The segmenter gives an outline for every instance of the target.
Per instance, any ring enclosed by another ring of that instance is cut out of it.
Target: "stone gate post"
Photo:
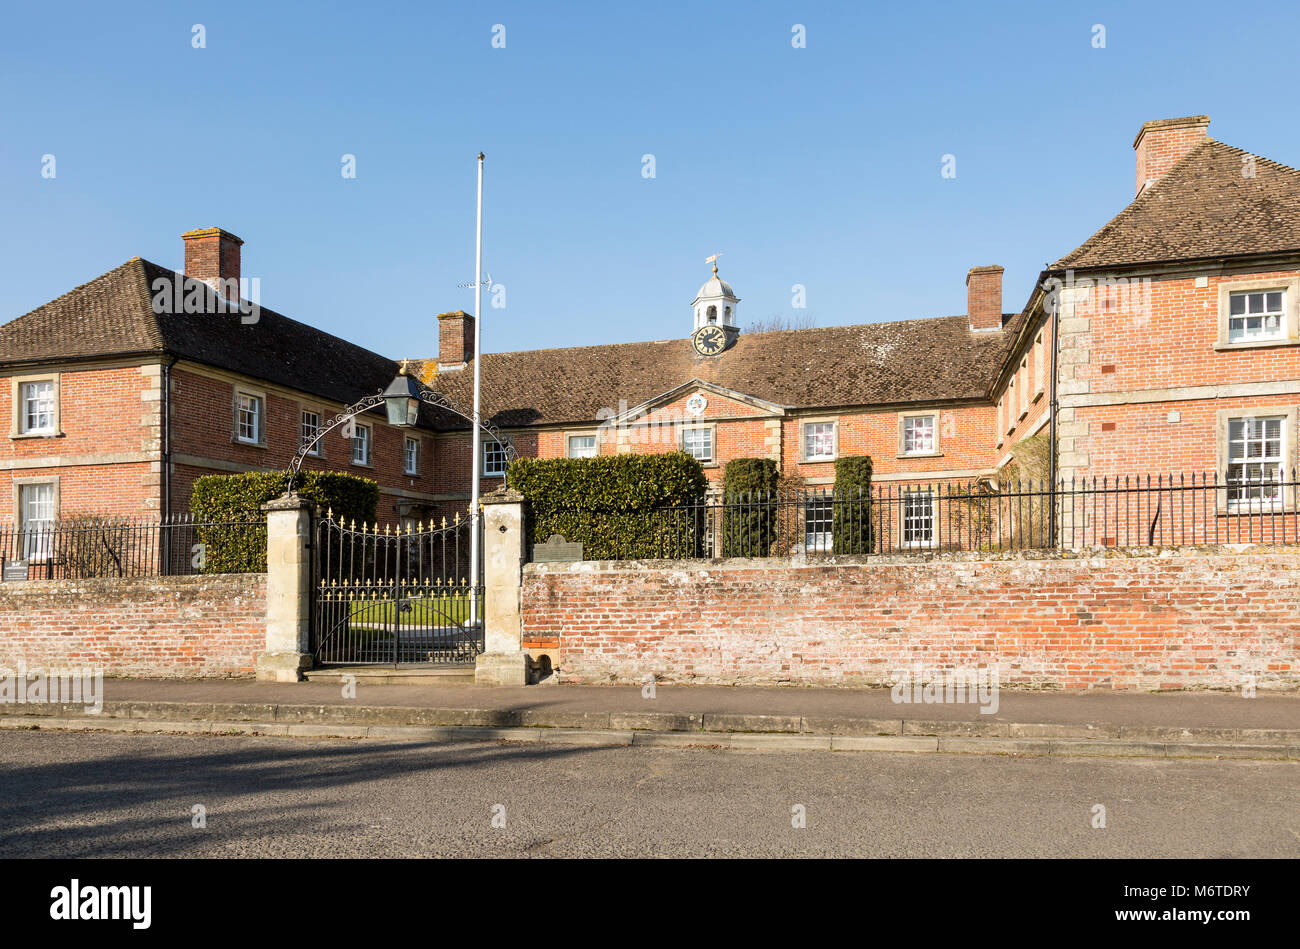
[[[310,600],[312,588],[310,543],[315,503],[291,492],[262,506],[267,515],[267,604],[266,651],[256,658],[256,679],[266,681],[297,682],[311,665],[310,646]]]
[[[523,686],[527,684],[528,658],[522,647],[522,571],[525,555],[523,496],[517,491],[507,489],[481,497],[484,520],[483,549],[485,576],[484,638],[485,652],[476,658],[475,684]]]

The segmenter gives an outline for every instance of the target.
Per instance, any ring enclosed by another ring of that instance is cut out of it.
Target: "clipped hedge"
[[[265,570],[266,542],[265,515],[260,506],[284,494],[285,478],[284,472],[248,472],[239,474],[202,476],[193,483],[190,506],[192,515],[200,525],[197,530],[198,541],[205,546],[205,573],[244,572]],[[332,508],[335,518],[368,523],[375,522],[380,491],[376,482],[348,473],[323,471],[310,471],[299,474],[298,494],[317,503],[320,513]],[[225,526],[251,523],[256,526]]]
[[[724,470],[724,501],[721,557],[759,557],[767,555],[776,535],[778,470],[775,460],[759,458],[738,458],[727,463]]]
[[[507,484],[524,495],[529,507],[528,535],[531,543],[542,543],[555,533],[572,542],[582,542],[586,559],[673,558],[700,556],[705,525],[703,508],[689,507],[702,503],[708,482],[699,462],[682,451],[655,455],[624,454],[581,459],[515,459],[507,470]]]
[[[833,494],[832,550],[836,554],[865,554],[871,552],[873,535],[871,502],[872,460],[867,456],[840,457],[835,463],[835,481]]]

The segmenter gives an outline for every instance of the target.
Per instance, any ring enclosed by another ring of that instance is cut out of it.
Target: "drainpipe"
[[[162,514],[164,518],[169,516],[171,512],[170,469],[170,372],[178,360],[179,356],[173,356],[170,362],[163,365],[161,381],[161,416],[160,453],[162,468]]]
[[[1049,480],[1051,487],[1051,503],[1049,513],[1049,536],[1054,547],[1057,540],[1057,437],[1058,405],[1057,384],[1059,337],[1059,314],[1062,305],[1059,291],[1052,304],[1051,327],[1052,348],[1049,405]]]

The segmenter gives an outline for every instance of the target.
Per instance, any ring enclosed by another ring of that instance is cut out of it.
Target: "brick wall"
[[[1262,280],[1287,286],[1300,272],[1277,271],[1179,276],[1091,289],[1062,320],[1060,450],[1063,477],[1097,477],[1136,473],[1215,472],[1218,446],[1212,418],[1216,409],[1240,409],[1243,415],[1284,411],[1300,403],[1300,348],[1293,339],[1254,348],[1225,348],[1219,344],[1221,288],[1227,290]],[[1286,471],[1296,471],[1300,460],[1294,453],[1284,459]]]
[[[323,425],[343,407],[304,394],[290,393],[254,380],[215,374],[185,366],[172,371],[172,449],[175,457],[192,460],[173,463],[172,510],[187,511],[194,479],[205,474],[226,474],[234,470],[285,470],[298,447],[302,411],[316,411]],[[436,505],[430,492],[438,478],[439,462],[434,433],[389,427],[380,413],[370,412],[357,418],[358,424],[371,427],[371,465],[357,465],[351,461],[352,442],[344,438],[341,427],[327,434],[321,444],[322,457],[307,456],[302,469],[344,471],[379,482],[381,493],[377,515],[380,523],[397,524],[399,497],[419,505],[421,517]],[[234,402],[236,388],[265,398],[265,445],[240,443],[234,436]],[[404,441],[407,436],[418,438],[421,444],[417,475],[405,474]]]
[[[0,440],[0,521],[18,517],[15,482],[54,481],[59,511],[64,514],[93,513],[122,514],[157,513],[160,499],[160,470],[157,460],[159,434],[160,368],[156,364],[72,369],[65,367],[0,375],[0,424],[7,426]],[[58,429],[54,434],[15,438],[13,395],[13,378],[51,378],[57,380]]]
[[[161,677],[215,677],[253,675],[255,656],[266,649],[266,576],[261,574],[184,577],[0,583],[0,667],[66,665],[103,667],[104,674]]]
[[[604,562],[527,565],[522,599],[525,643],[557,642],[561,680],[584,682],[638,682],[649,673],[674,682],[838,685],[884,684],[894,674],[919,662],[926,670],[998,665],[1002,685],[1066,689],[1132,689],[1235,688],[1251,673],[1260,688],[1300,688],[1300,559],[1293,549],[1255,548],[1246,554],[1213,547],[1175,550],[1111,551],[1104,555],[1028,559],[1022,556],[950,555],[927,559],[893,557],[813,563],[744,560],[648,564]]]

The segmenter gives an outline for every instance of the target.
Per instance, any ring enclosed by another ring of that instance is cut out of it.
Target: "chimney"
[[[1138,195],[1166,174],[1175,163],[1208,137],[1209,115],[1187,117],[1144,122],[1133,144],[1136,154],[1136,183]]]
[[[464,368],[468,360],[474,357],[474,338],[475,318],[466,312],[460,310],[438,314],[439,334],[438,365],[440,372]]]
[[[973,267],[968,272],[966,280],[968,295],[968,317],[972,331],[983,331],[1002,330],[1002,281],[1004,268],[997,265]]]
[[[188,231],[182,235],[185,245],[184,275],[203,281],[229,300],[236,301],[240,299],[239,288],[242,240],[236,236],[219,228],[207,228]]]

